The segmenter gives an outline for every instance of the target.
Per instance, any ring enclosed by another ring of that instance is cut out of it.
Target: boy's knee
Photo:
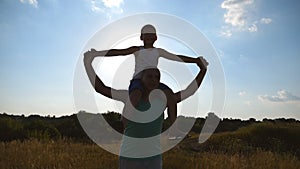
[[[142,95],[142,91],[139,89],[135,89],[133,90],[128,94],[131,96],[138,96]]]
[[[135,89],[129,93],[130,100],[133,106],[136,106],[138,102],[142,96],[142,91],[139,89]]]

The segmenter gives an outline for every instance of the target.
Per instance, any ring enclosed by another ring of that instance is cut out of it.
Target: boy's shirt
[[[143,48],[145,47],[140,47],[140,50],[134,53],[135,59],[135,67],[133,77],[133,79],[140,79],[142,75],[139,73],[148,68],[157,68],[158,62],[158,60],[160,56],[159,51],[157,48],[145,49]]]

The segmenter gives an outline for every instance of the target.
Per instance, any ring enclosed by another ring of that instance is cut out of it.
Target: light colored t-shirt
[[[140,47],[140,50],[134,53],[135,59],[135,67],[133,77],[134,79],[138,79],[140,78],[140,74],[138,74],[144,70],[144,69],[151,68],[156,68],[158,64],[158,60],[160,56],[157,48],[144,49],[143,47]]]
[[[147,159],[161,156],[160,151],[161,153],[160,135],[162,130],[162,126],[164,117],[164,113],[162,112],[160,116],[154,120],[150,122],[146,123],[140,123],[128,120],[128,123],[125,129],[122,141],[121,147],[120,158],[131,159]],[[150,102],[140,101],[137,106],[137,110],[141,111],[145,111],[149,109],[150,107]]]
[[[135,67],[133,77],[133,79],[141,79],[141,74],[139,73],[148,68],[157,68],[158,64],[158,59],[161,57],[168,58],[166,59],[176,58],[176,55],[173,54],[166,51],[166,50],[159,48],[151,48],[145,49],[144,47],[140,47],[140,48],[141,49],[134,53],[135,59]]]

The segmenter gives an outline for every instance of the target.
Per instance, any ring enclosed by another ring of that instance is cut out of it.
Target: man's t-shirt
[[[154,120],[150,122],[146,123],[140,123],[128,120],[128,123],[125,129],[122,141],[121,148],[120,157],[123,158],[130,159],[130,158],[134,159],[138,158],[143,159],[153,158],[154,157],[161,156],[160,135],[162,130],[162,126],[164,117],[164,113],[162,112],[160,116]],[[140,101],[137,106],[136,109],[140,111],[145,111],[149,109],[150,107],[150,102]],[[156,154],[152,157],[151,154]]]

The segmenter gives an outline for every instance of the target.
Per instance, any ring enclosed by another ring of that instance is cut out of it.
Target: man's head
[[[160,71],[156,68],[148,68],[150,69],[146,69],[142,71],[141,80],[143,85],[145,89],[146,90],[150,91],[154,89],[158,88],[160,81]]]
[[[140,38],[144,43],[145,44],[152,44],[152,46],[157,39],[156,30],[154,26],[149,24],[148,24],[144,26],[143,27],[141,30],[141,34]]]

